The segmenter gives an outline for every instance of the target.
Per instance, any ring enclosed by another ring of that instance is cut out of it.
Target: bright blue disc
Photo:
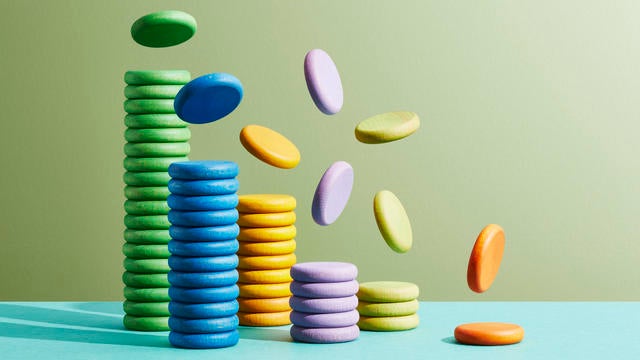
[[[172,331],[169,334],[169,342],[174,346],[183,348],[198,349],[211,349],[228,347],[236,345],[239,340],[239,333],[237,329],[232,331],[219,333],[197,334],[188,334]]]
[[[228,209],[230,210],[210,211],[186,211],[170,210],[168,214],[168,219],[171,224],[174,225],[190,227],[206,227],[228,225],[235,224],[239,216],[237,209]]]
[[[194,79],[182,87],[176,96],[174,102],[174,108],[177,115],[186,122],[197,124],[209,123],[220,119],[232,112],[241,102],[243,95],[243,88],[241,83],[235,76],[224,73],[212,73]]]
[[[239,295],[239,288],[236,284],[224,287],[200,288],[186,288],[171,286],[169,289],[169,296],[172,301],[175,301],[187,303],[207,303],[224,302],[236,300]]]
[[[188,272],[170,271],[168,274],[168,281],[173,286],[188,288],[203,288],[214,287],[229,286],[235,284],[238,280],[238,272],[235,270],[227,270],[229,271],[207,272]]]
[[[234,239],[230,240],[216,241],[204,242],[200,241],[192,242],[188,242],[172,240],[168,243],[168,249],[171,254],[182,256],[194,256],[198,257],[205,256],[221,256],[235,254],[239,248],[239,242]]]
[[[231,301],[223,302],[217,302],[197,304],[172,301],[169,304],[169,311],[172,316],[176,316],[184,318],[201,319],[207,318],[222,317],[234,315],[239,311],[239,304],[236,299]]]
[[[171,179],[168,184],[169,191],[173,194],[188,196],[200,196],[221,195],[232,194],[237,192],[239,188],[239,183],[237,179],[231,178],[232,179],[214,180],[187,180]]]
[[[174,210],[189,211],[209,211],[222,210],[235,209],[238,204],[238,198],[237,194],[206,196],[184,196],[171,194],[167,199],[167,203],[170,208]]]
[[[235,315],[224,317],[209,318],[199,319],[191,319],[172,316],[169,317],[169,328],[173,331],[185,333],[203,334],[206,333],[215,333],[231,331],[237,329],[239,322],[238,317]]]
[[[236,254],[232,254],[234,255],[206,257],[184,257],[175,255],[171,255],[168,260],[169,266],[172,270],[184,272],[205,272],[226,271],[236,269],[239,260]]]
[[[168,172],[171,178],[186,180],[211,180],[230,179],[236,177],[239,172],[238,164],[232,161],[200,160],[202,161],[183,161],[171,163],[168,169]]]
[[[238,225],[234,223],[234,224],[222,226],[202,227],[192,227],[170,226],[169,231],[171,238],[179,241],[192,242],[201,242],[220,241],[236,239],[239,234],[240,229]]]

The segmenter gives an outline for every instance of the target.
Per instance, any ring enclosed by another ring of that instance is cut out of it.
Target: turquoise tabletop
[[[322,359],[326,360],[349,359],[601,359],[640,359],[640,342],[637,329],[640,322],[640,302],[420,302],[420,326],[415,330],[389,333],[363,332],[358,340],[349,343],[325,345],[293,343],[289,335],[288,327],[256,328],[240,327],[240,344],[231,348],[211,350],[189,350],[174,348],[169,345],[166,332],[146,333],[126,331],[122,325],[121,302],[1,302],[0,307],[0,359],[155,359],[183,360],[188,359]],[[500,321],[516,323],[524,327],[526,333],[523,342],[515,345],[496,347],[468,346],[457,344],[452,336],[454,328],[463,322]]]

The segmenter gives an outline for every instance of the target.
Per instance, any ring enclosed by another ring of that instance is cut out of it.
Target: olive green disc
[[[167,273],[171,270],[168,264],[168,259],[136,259],[124,258],[123,265],[126,271],[137,273]]]
[[[358,324],[361,330],[378,331],[398,331],[414,329],[419,325],[419,318],[418,314],[413,314],[411,315],[403,316],[381,317],[374,317],[360,316]]]
[[[155,157],[147,158],[125,157],[123,161],[124,168],[129,171],[144,172],[167,171],[171,163],[175,162],[186,161],[190,160],[186,157]]]
[[[127,113],[136,114],[140,114],[159,113],[163,114],[168,113],[175,113],[173,104],[174,100],[172,99],[129,99],[124,101],[124,109]]]
[[[126,314],[135,316],[150,317],[161,317],[170,316],[169,309],[169,302],[137,302],[125,300],[123,304],[123,309]]]
[[[183,85],[187,83],[191,80],[191,75],[189,71],[185,70],[134,70],[125,72],[124,79],[125,83],[132,85]]]
[[[141,230],[125,229],[124,232],[124,240],[130,243],[141,244],[167,244],[171,239],[171,237],[168,230]]]
[[[167,143],[126,143],[124,146],[124,151],[127,156],[136,157],[168,157],[187,156],[190,151],[190,146],[188,142],[169,142]]]
[[[123,319],[123,323],[126,328],[130,330],[137,331],[169,331],[170,329],[168,324],[169,318],[168,316],[160,317],[139,317],[126,314]]]
[[[169,229],[171,224],[168,219],[168,215],[146,215],[142,216],[134,215],[125,215],[124,220],[126,227],[130,229],[145,230],[156,230]]]
[[[123,283],[129,287],[146,288],[156,288],[169,287],[170,285],[168,278],[166,273],[160,273],[144,274],[136,273],[125,271],[122,276]]]
[[[131,99],[173,99],[179,91],[184,85],[127,85],[124,89],[124,94],[126,98]]]
[[[357,309],[361,315],[366,316],[402,316],[414,314],[419,310],[419,302],[414,299],[414,300],[402,302],[380,303],[375,303],[360,301],[359,302]]]
[[[129,128],[180,128],[187,127],[188,123],[185,122],[178,117],[177,114],[127,114],[124,121],[125,125]]]
[[[155,302],[170,301],[170,299],[168,291],[168,287],[156,288],[138,288],[126,286],[124,289],[124,297],[128,300],[140,302]]]
[[[174,46],[182,43],[188,40],[195,34],[197,26],[195,18],[189,14],[181,11],[173,10],[168,10],[151,13],[141,17],[134,22],[131,27],[131,35],[134,40],[141,45],[154,48]]]
[[[156,245],[146,245],[141,244],[125,243],[122,248],[122,251],[124,255],[130,258],[137,259],[148,259],[167,258],[171,255],[168,249],[167,245],[160,244]]]
[[[171,178],[168,172],[130,172],[128,171],[123,174],[123,180],[126,185],[140,186],[144,187],[147,186],[151,187],[156,186],[166,186]]]
[[[129,186],[125,186],[124,193],[126,198],[132,200],[166,200],[170,193],[167,186],[153,187],[145,187]]]
[[[188,141],[191,137],[191,130],[187,127],[182,128],[158,128],[154,129],[150,128],[144,129],[126,129],[124,135],[126,141],[133,142],[181,142]]]
[[[126,200],[124,204],[125,211],[129,214],[134,215],[167,215],[170,209],[166,201],[161,200],[159,201],[142,201]]]
[[[418,298],[419,294],[419,289],[417,285],[409,282],[391,281],[374,281],[372,282],[364,282],[359,284],[359,290],[357,294],[359,300],[369,302],[401,302],[410,301]]]
[[[399,111],[385,113],[374,116],[367,119],[358,124],[355,130],[355,136],[361,143],[374,144],[384,143],[401,139],[410,135],[417,131],[420,126],[420,121],[418,116],[415,112]]]
[[[413,241],[412,228],[409,218],[400,200],[391,192],[387,190],[382,190],[375,195],[373,205],[375,219],[382,237],[390,248],[394,251],[400,253],[405,253],[411,249]]]

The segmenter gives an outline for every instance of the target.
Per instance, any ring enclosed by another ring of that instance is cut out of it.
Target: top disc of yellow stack
[[[293,211],[296,206],[296,199],[292,196],[284,194],[248,194],[248,195],[239,195],[239,201],[237,206],[237,210],[242,213],[275,213]]]
[[[245,149],[257,158],[268,164],[279,168],[290,169],[296,167],[300,161],[300,153],[296,146],[289,140],[278,132],[262,126],[254,125],[248,125],[243,128],[240,133],[240,140]]]

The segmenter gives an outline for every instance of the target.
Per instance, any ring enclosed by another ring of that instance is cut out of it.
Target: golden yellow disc
[[[240,325],[245,326],[280,326],[287,325],[291,324],[289,316],[291,311],[284,311],[282,312],[274,312],[256,313],[238,312],[237,315],[238,316]]]
[[[266,228],[240,228],[240,232],[236,240],[243,241],[263,242],[284,241],[293,239],[297,236],[297,231],[294,225],[289,226]]]
[[[237,222],[238,226],[245,227],[259,228],[270,227],[280,227],[292,225],[296,222],[296,214],[292,210],[287,212],[269,213],[240,213]]]
[[[290,268],[283,268],[285,269],[263,270],[248,270],[238,269],[239,279],[238,281],[244,283],[250,283],[261,284],[276,283],[291,282],[292,280],[290,273]]]
[[[260,256],[283,255],[293,253],[296,248],[296,242],[293,238],[292,240],[269,242],[253,242],[243,241],[239,242],[239,248],[237,252],[238,255],[251,256]]]
[[[289,303],[290,296],[283,296],[285,297],[271,298],[238,298],[237,300],[239,304],[239,311],[244,312],[260,313],[273,312],[282,312],[291,310]]]
[[[240,290],[240,297],[246,298],[259,299],[266,299],[291,296],[290,287],[290,283],[286,282],[287,283],[261,284],[249,284],[239,283],[237,284]]]
[[[289,268],[296,263],[296,256],[293,252],[289,254],[269,256],[239,256],[239,263],[237,267],[238,269],[261,270],[282,269]]]
[[[288,169],[296,167],[300,161],[300,152],[294,144],[280,133],[265,127],[257,125],[248,125],[243,128],[240,133],[240,141],[247,151],[259,159],[268,164],[279,168]]]
[[[264,213],[276,213],[293,211],[296,207],[296,200],[293,196],[284,194],[247,194],[243,195],[239,195],[239,201],[236,209],[241,213],[263,214]]]

